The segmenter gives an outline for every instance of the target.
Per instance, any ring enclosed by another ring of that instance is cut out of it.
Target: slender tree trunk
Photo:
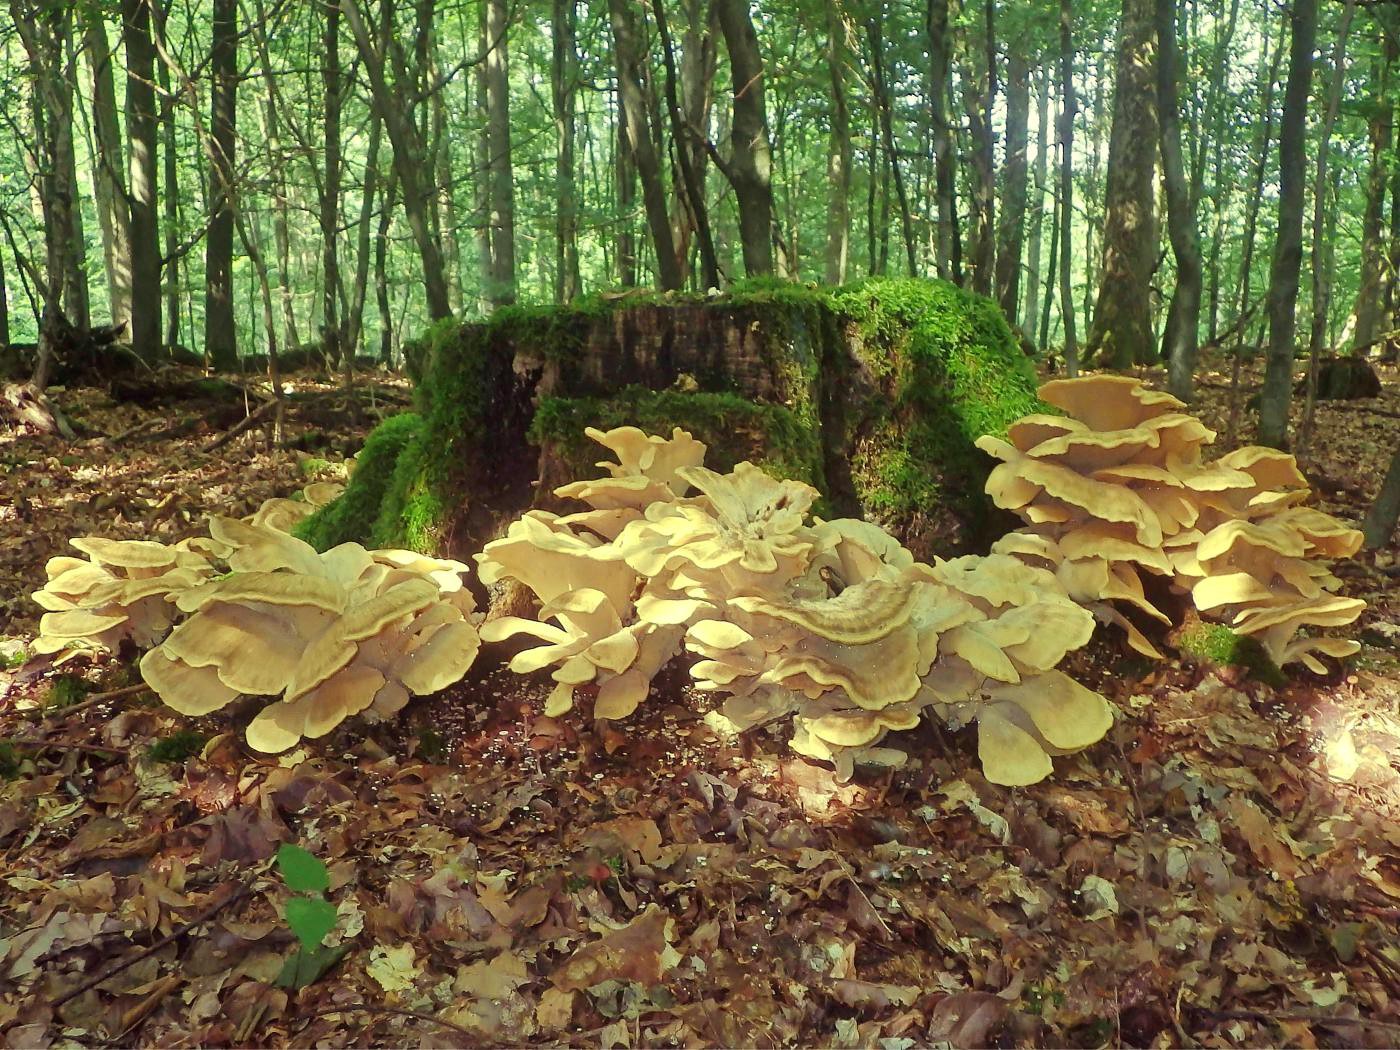
[[[1078,375],[1079,361],[1071,276],[1072,270],[1073,160],[1073,127],[1076,105],[1073,78],[1072,0],[1060,0],[1059,9],[1061,92],[1063,102],[1060,120],[1061,160],[1060,185],[1060,292],[1064,331],[1064,354],[1066,373],[1070,378]]]
[[[1037,113],[1037,151],[1035,168],[1033,204],[1030,210],[1030,228],[1027,246],[1026,297],[1027,305],[1022,324],[1025,331],[1033,337],[1036,332],[1039,312],[1042,244],[1050,146],[1049,131],[1049,103],[1052,79],[1048,72],[1043,75],[1038,94]]]
[[[1006,154],[1002,174],[1002,203],[996,255],[996,297],[1009,323],[1017,324],[1019,305],[1028,175],[1028,133],[1030,94],[1029,67],[1019,47],[1009,42],[1007,66],[1008,77],[1006,99]]]
[[[1315,160],[1310,260],[1312,275],[1309,356],[1304,417],[1299,436],[1299,451],[1306,454],[1312,433],[1320,362],[1328,337],[1327,328],[1330,310],[1332,282],[1332,260],[1330,248],[1334,242],[1329,215],[1336,210],[1328,208],[1328,157],[1331,137],[1339,110],[1346,70],[1346,48],[1357,0],[1345,0],[1337,31],[1333,59],[1333,72]]]
[[[729,55],[733,96],[731,132],[731,157],[725,173],[734,188],[739,212],[741,246],[746,272],[750,277],[774,273],[773,199],[771,183],[772,157],[765,107],[765,73],[747,0],[715,0],[715,8]]]
[[[644,53],[632,10],[626,0],[608,0],[618,69],[618,80],[627,139],[627,152],[641,181],[644,207],[656,255],[659,284],[662,290],[679,290],[683,284],[683,277],[672,237],[660,164],[654,144],[649,112],[650,108],[644,91],[645,73]]]
[[[375,241],[374,277],[376,302],[380,326],[380,341],[379,358],[386,366],[397,360],[396,329],[393,320],[388,290],[387,260],[389,232],[392,221],[394,200],[397,187],[397,177],[391,173],[386,183],[377,226]]]
[[[577,238],[578,210],[575,174],[575,99],[578,77],[578,59],[576,38],[577,0],[553,0],[552,23],[553,62],[551,67],[553,104],[558,162],[556,178],[555,263],[555,301],[562,303],[570,302],[581,294],[581,280]]]
[[[505,0],[486,0],[488,47],[485,57],[487,116],[487,135],[490,149],[487,177],[491,193],[490,225],[493,267],[490,296],[495,305],[507,305],[516,301],[516,259],[513,175],[508,68],[507,9]]]
[[[211,159],[211,216],[205,243],[206,288],[205,301],[205,356],[208,363],[219,370],[234,370],[238,363],[233,296],[232,258],[235,221],[232,202],[235,175],[237,60],[237,0],[214,0],[210,60],[210,136],[213,149]]]
[[[1258,443],[1281,449],[1288,445],[1289,409],[1292,395],[1297,303],[1302,252],[1302,230],[1306,153],[1306,125],[1317,24],[1317,0],[1292,0],[1289,15],[1291,28],[1290,57],[1280,129],[1279,166],[1279,218],[1271,269],[1268,296],[1269,339],[1259,414]]]
[[[344,358],[348,384],[350,371],[353,367],[354,348],[342,347],[343,333],[339,310],[340,279],[338,249],[339,206],[341,194],[341,117],[340,8],[334,3],[325,3],[321,46],[323,178],[318,210],[321,240],[322,298],[320,342],[327,361],[335,362]]]
[[[1058,276],[1058,257],[1062,211],[1059,205],[1058,186],[1052,196],[1051,234],[1040,325],[1038,345],[1048,358],[1051,310],[1055,299],[1055,289]]]
[[[1153,215],[1154,173],[1158,136],[1153,0],[1123,0],[1107,177],[1102,262],[1097,301],[1085,353],[1106,367],[1122,369],[1153,359],[1154,346],[1150,292],[1158,235]]]
[[[1389,97],[1392,67],[1397,56],[1396,36],[1390,35],[1383,46],[1383,54],[1376,59],[1371,76],[1372,94],[1368,133],[1371,155],[1366,186],[1362,230],[1361,261],[1358,290],[1352,313],[1352,345],[1359,348],[1368,345],[1380,334],[1384,316],[1385,288],[1384,209],[1387,185],[1387,165],[1393,162],[1392,145],[1394,112]]]
[[[970,287],[979,294],[991,296],[994,289],[995,218],[994,143],[992,120],[996,86],[995,0],[984,0],[984,59],[976,55],[971,31],[966,34],[966,43],[964,96],[971,149],[970,179],[971,186]]]
[[[360,353],[363,339],[363,318],[366,302],[371,253],[371,227],[380,181],[379,164],[382,136],[382,124],[372,116],[365,164],[360,207],[356,230],[355,271],[347,316],[345,320],[346,344],[350,353]]]
[[[850,199],[852,151],[849,115],[845,86],[846,47],[848,27],[840,0],[833,0],[826,5],[828,35],[826,56],[831,90],[831,109],[827,156],[827,179],[829,200],[827,229],[825,279],[828,284],[841,284],[846,282],[850,242]]]
[[[871,18],[866,22],[874,82],[873,86],[886,159],[900,208],[901,226],[906,253],[909,275],[915,276],[918,272],[913,224],[909,202],[904,183],[893,131],[891,103],[885,77],[883,54],[884,46],[880,25],[881,19]]]
[[[956,200],[956,157],[953,133],[948,114],[950,69],[949,20],[949,0],[927,0],[926,18],[929,46],[929,112],[931,121],[935,170],[935,197],[937,205],[936,250],[935,264],[938,275],[946,280],[962,283],[961,252],[957,229]]]
[[[1400,445],[1398,445],[1375,501],[1367,512],[1362,529],[1365,547],[1369,550],[1378,549],[1388,544],[1400,519]]]
[[[1163,352],[1168,362],[1169,391],[1183,401],[1192,401],[1202,293],[1202,262],[1196,215],[1184,165],[1177,86],[1179,64],[1176,26],[1177,0],[1156,0],[1156,27],[1158,42],[1157,96],[1161,131],[1161,153],[1167,200],[1169,236],[1176,261],[1177,274],[1163,340]]]
[[[697,236],[701,259],[702,281],[705,288],[718,288],[720,283],[717,258],[712,238],[703,184],[693,165],[693,154],[687,143],[693,135],[685,127],[677,91],[677,75],[672,44],[662,0],[653,0],[653,10],[656,20],[663,54],[665,89],[668,113],[672,127],[673,143],[682,186]]]
[[[440,245],[433,234],[428,208],[430,188],[424,185],[421,168],[425,155],[421,133],[405,111],[403,99],[391,90],[385,74],[385,57],[370,38],[355,0],[340,0],[342,11],[354,37],[371,87],[375,107],[382,119],[392,147],[398,183],[403,197],[405,215],[421,258],[429,316],[434,320],[451,317],[451,308]]]
[[[615,169],[617,192],[617,213],[618,217],[617,254],[619,282],[625,287],[636,287],[638,283],[637,256],[633,216],[636,198],[636,168],[632,154],[625,107],[620,81],[616,93],[616,111],[618,115],[616,130]]]
[[[155,360],[161,345],[161,277],[160,236],[156,189],[157,135],[154,83],[155,79],[155,50],[151,33],[152,0],[121,0],[127,60],[126,123],[130,156],[128,177],[131,219],[131,342],[134,350],[149,360]]]
[[[94,184],[99,222],[102,233],[111,323],[129,325],[131,317],[131,266],[130,215],[124,171],[124,155],[115,91],[111,51],[103,18],[94,11],[84,10],[84,44],[91,76],[94,145]]]

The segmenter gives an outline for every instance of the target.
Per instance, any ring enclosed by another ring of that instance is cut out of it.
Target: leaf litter
[[[1400,685],[1396,682],[1394,544],[1347,566],[1346,591],[1371,601],[1353,668],[1324,679],[1301,674],[1281,690],[1179,661],[1148,668],[1099,643],[1069,668],[1115,701],[1118,721],[1103,744],[1058,763],[1054,778],[1025,790],[996,787],[981,777],[970,737],[922,727],[911,735],[915,767],[838,784],[826,769],[788,757],[776,736],[718,740],[703,724],[706,701],[669,675],[631,721],[613,725],[543,716],[545,685],[491,669],[409,709],[399,725],[347,728],[278,759],[247,752],[229,719],[182,720],[138,694],[44,712],[52,670],[0,671],[0,728],[13,768],[0,785],[0,1036],[7,1045],[471,1045],[728,1046],[1239,1045],[1392,1046],[1400,1035]],[[305,485],[304,456],[240,437],[213,456],[196,451],[207,435],[111,445],[94,439],[67,449],[31,437],[0,444],[0,599],[8,636],[22,639],[38,619],[25,596],[73,533],[180,538],[212,510],[236,514]],[[1324,403],[1312,459],[1326,509],[1354,521],[1363,513],[1396,439],[1388,415]],[[283,918],[296,892],[279,876],[274,857],[289,842],[324,862],[335,919],[322,944],[344,954],[306,987],[277,986],[298,940]],[[115,434],[144,421],[89,390],[67,395],[90,428]],[[151,756],[150,744],[188,727],[208,737],[194,756],[167,763]],[[136,682],[129,662],[97,661],[81,675],[99,693]],[[1224,394],[1207,385],[1199,411],[1219,426]],[[1374,408],[1400,410],[1391,375]],[[146,522],[171,492],[177,511]],[[336,431],[351,450],[363,431]]]

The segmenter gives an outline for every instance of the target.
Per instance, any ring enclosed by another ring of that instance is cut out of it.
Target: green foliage
[[[403,413],[386,419],[369,435],[343,494],[298,523],[292,531],[321,552],[347,541],[364,542],[371,541],[379,513],[402,451],[422,430],[422,418],[413,413]]]
[[[22,771],[22,756],[13,742],[6,740],[0,740],[0,779],[7,782],[17,779]]]
[[[0,642],[0,670],[9,670],[22,666],[28,659],[28,649],[20,639],[6,639]]]
[[[1226,625],[1197,620],[1183,628],[1177,638],[1178,648],[1187,656],[1208,665],[1235,667],[1245,671],[1256,680],[1277,688],[1287,683],[1287,677],[1269,657],[1257,639],[1236,633]]]
[[[322,943],[337,923],[337,908],[323,897],[330,887],[329,872],[324,863],[302,847],[284,842],[276,854],[278,870],[288,888],[298,894],[287,901],[283,917],[299,942],[299,947],[286,961],[276,981],[278,986],[297,989],[313,984],[348,952],[350,946],[328,947]]]
[[[333,470],[335,465],[325,459],[318,457],[307,457],[298,461],[298,469],[305,477],[311,477],[321,473]]]
[[[162,738],[152,743],[146,750],[147,758],[154,762],[173,763],[181,763],[199,754],[209,739],[207,735],[186,729],[182,729],[167,737]]]

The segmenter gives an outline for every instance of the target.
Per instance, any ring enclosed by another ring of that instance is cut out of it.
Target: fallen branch
[[[250,429],[275,412],[281,402],[274,399],[264,403],[238,423],[223,434],[203,447],[202,452],[207,453],[213,452],[246,431]]]
[[[151,690],[145,681],[134,685],[91,695],[79,703],[64,706],[52,711],[45,708],[30,708],[30,717],[47,719],[65,717],[108,702]]]
[[[85,752],[127,758],[130,754],[129,749],[62,740],[53,740],[14,738],[7,742],[17,748],[27,748],[39,750],[61,750]]]
[[[251,886],[243,885],[239,889],[207,908],[197,916],[147,947],[81,983],[53,1002],[52,1008],[56,1010],[73,999],[157,952],[162,948],[187,934],[196,927],[208,921],[232,904],[248,896],[252,891]]]
[[[1301,1011],[1275,1013],[1262,1010],[1223,1010],[1199,1006],[1187,1006],[1204,1014],[1223,1020],[1252,1020],[1265,1022],[1296,1021],[1315,1024],[1359,1026],[1392,1033],[1400,1033],[1400,1023],[1380,1021],[1362,1017],[1353,1018]]]
[[[361,1013],[380,1014],[406,1017],[432,1023],[457,1032],[472,1041],[464,1045],[479,1045],[481,1033],[472,1031],[464,1027],[433,1015],[395,1007],[364,1004],[366,1005],[348,1005],[325,1009],[304,1015],[308,1022],[317,1018],[349,1013]]]

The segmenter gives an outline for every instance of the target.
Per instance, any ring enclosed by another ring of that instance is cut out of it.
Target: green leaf
[[[300,947],[286,959],[280,973],[274,982],[276,986],[291,989],[299,989],[309,986],[326,973],[348,953],[351,946],[347,944],[332,948],[322,946],[309,950]]]
[[[281,874],[288,888],[298,892],[319,893],[327,891],[330,885],[329,875],[325,864],[304,848],[293,844],[282,844],[275,857]]]
[[[337,911],[334,905],[323,899],[308,897],[293,897],[286,903],[286,922],[307,950],[318,948],[327,933],[333,929],[337,920]]]

